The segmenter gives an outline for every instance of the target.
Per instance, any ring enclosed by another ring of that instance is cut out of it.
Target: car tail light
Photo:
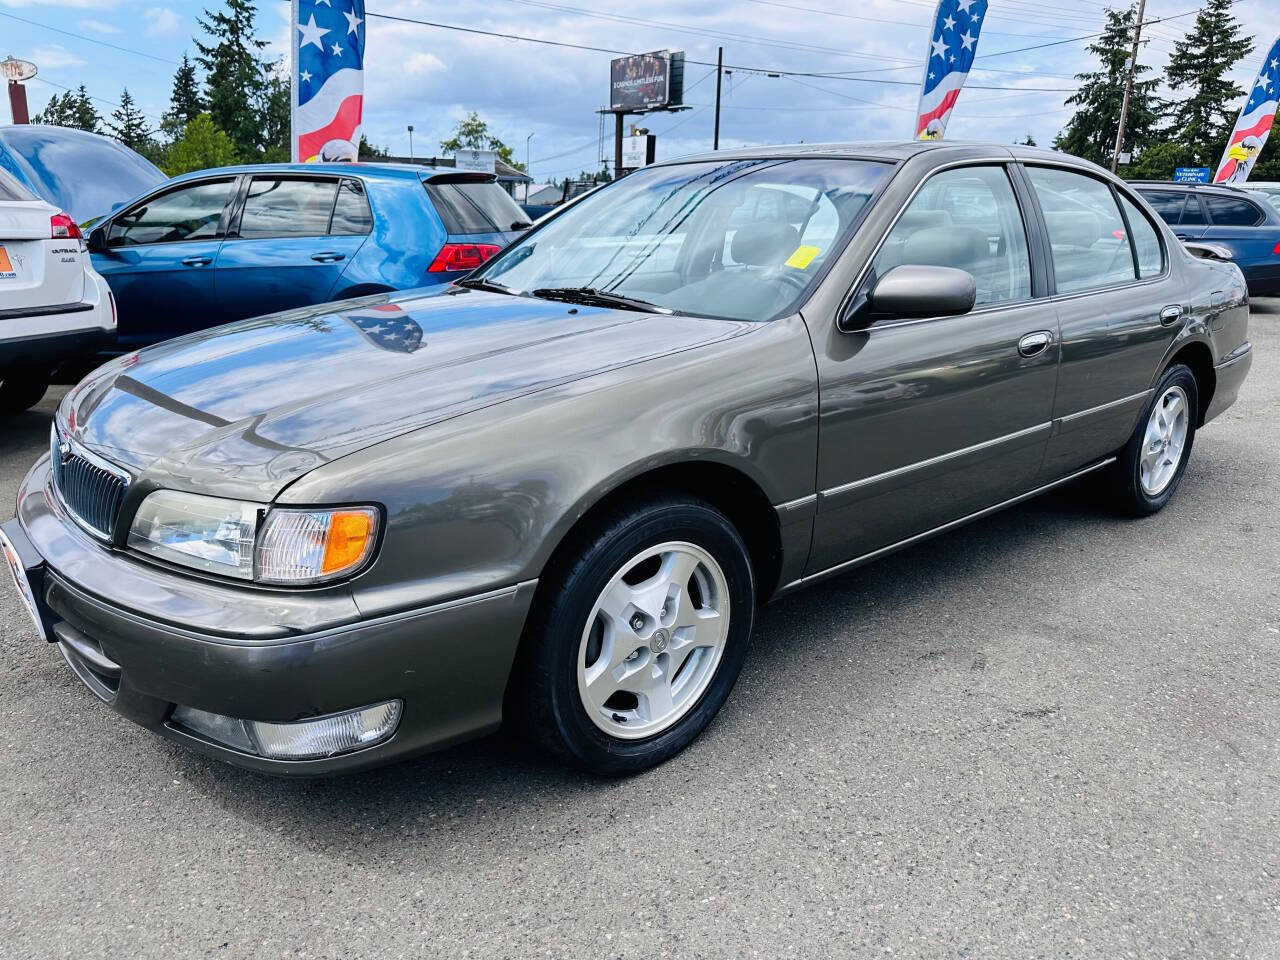
[[[1280,242],[1278,242],[1273,249],[1273,255],[1280,255]]]
[[[71,216],[64,212],[51,216],[51,239],[83,239],[80,229]]]
[[[499,252],[501,248],[497,245],[487,244],[446,243],[436,255],[427,272],[460,272],[474,270]]]

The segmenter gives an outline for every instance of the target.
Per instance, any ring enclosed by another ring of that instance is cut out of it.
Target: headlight
[[[367,563],[376,545],[380,514],[376,508],[363,506],[328,509],[269,508],[264,505],[170,491],[157,491],[145,497],[132,522],[127,544],[133,549],[173,563],[229,577],[281,585],[309,585],[327,582],[356,572]]]
[[[128,539],[131,548],[164,560],[206,571],[247,580],[252,578],[255,533],[260,509],[258,505],[223,499],[163,490],[148,495],[134,516]]]

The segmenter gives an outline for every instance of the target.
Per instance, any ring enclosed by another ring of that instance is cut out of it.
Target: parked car
[[[446,283],[478,266],[517,236],[529,222],[491,174],[444,172],[407,164],[280,164],[231,167],[188,174],[163,184],[97,224],[87,238],[96,268],[108,279],[119,305],[119,346],[126,351],[228,321],[336,300]]]
[[[1255,296],[1280,294],[1280,212],[1260,195],[1235,187],[1146,182],[1133,185],[1183,241],[1214,243],[1231,251],[1231,258],[1244,273],[1250,293]]]
[[[79,356],[89,356],[114,340],[114,308],[106,282],[93,270],[77,224],[68,213],[39,199],[4,170],[0,170],[0,415],[24,411],[40,401],[48,387],[52,371],[58,363]]]
[[[68,213],[80,225],[105,215],[166,179],[164,173],[136,152],[109,138],[76,129],[36,124],[0,126],[0,167],[36,196]]]
[[[746,654],[757,605],[1071,481],[1092,476],[1106,505],[1140,516],[1163,509],[1178,488],[1198,429],[1231,406],[1252,361],[1244,278],[1234,264],[1193,259],[1134,191],[1099,167],[1049,151],[940,142],[747,148],[648,166],[556,213],[470,276],[446,287],[303,310],[203,331],[107,364],[66,395],[55,417],[49,450],[24,479],[4,547],[37,626],[94,694],[133,721],[215,757],[273,773],[314,775],[367,767],[510,726],[593,772],[624,775],[671,757],[706,727],[729,696]],[[766,189],[797,195],[804,204],[764,202]],[[1076,202],[1042,205],[1042,192]],[[983,226],[956,224],[953,209]]]
[[[1243,186],[1250,192],[1260,194],[1274,207],[1280,210],[1280,182],[1266,181],[1248,182]]]

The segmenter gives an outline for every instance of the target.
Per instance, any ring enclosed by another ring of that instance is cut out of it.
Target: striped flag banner
[[[294,162],[353,161],[357,159],[361,132],[363,99],[363,66],[366,34],[364,0],[292,0],[293,46],[292,69],[291,157]]]
[[[949,118],[974,60],[981,27],[987,11],[987,0],[939,0],[931,29],[930,46],[925,68],[914,137],[923,140],[942,139]]]
[[[1214,179],[1215,183],[1239,184],[1246,181],[1269,135],[1280,101],[1280,38],[1276,39],[1265,59],[1235,126]]]

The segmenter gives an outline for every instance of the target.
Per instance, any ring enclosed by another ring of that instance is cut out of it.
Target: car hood
[[[619,367],[743,334],[754,324],[588,307],[448,287],[443,290],[374,297],[259,318],[208,330],[113,360],[68,393],[58,413],[59,427],[92,452],[167,487],[267,502],[299,476],[331,460],[388,439],[493,404]]]

